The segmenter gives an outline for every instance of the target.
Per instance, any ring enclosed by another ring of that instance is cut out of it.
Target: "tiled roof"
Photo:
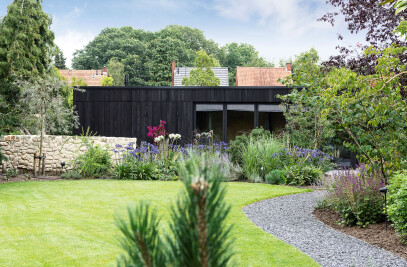
[[[277,81],[278,79],[287,77],[287,76],[291,75],[291,69],[289,72],[286,67],[237,67],[236,76],[236,85],[239,86],[282,86],[283,84]]]
[[[103,77],[107,77],[108,75],[107,71],[99,70],[59,70],[61,75],[67,78],[69,83],[70,83],[72,77],[82,78],[85,83],[89,86],[101,86],[100,82],[102,78]]]
[[[185,77],[189,77],[189,74],[192,69],[196,69],[193,67],[176,67],[174,71],[174,86],[182,86],[182,79]],[[226,67],[212,67],[211,69],[213,70],[216,77],[220,79],[220,86],[229,86],[228,73],[228,68]]]

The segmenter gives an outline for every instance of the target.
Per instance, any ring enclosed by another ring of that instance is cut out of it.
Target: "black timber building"
[[[261,126],[274,132],[283,130],[285,124],[285,120],[279,105],[281,101],[277,96],[289,93],[289,88],[282,86],[250,87],[199,87],[195,86],[187,87],[183,86],[177,87],[103,87],[83,87],[86,92],[74,91],[74,103],[80,119],[80,129],[75,130],[74,134],[79,134],[88,127],[99,136],[132,137],[147,141],[147,126],[157,126],[162,119],[167,123],[166,128],[168,133],[180,133],[185,141],[191,141],[195,129],[202,131],[214,130],[216,137],[226,142],[231,140],[240,132],[248,131],[256,127]]]

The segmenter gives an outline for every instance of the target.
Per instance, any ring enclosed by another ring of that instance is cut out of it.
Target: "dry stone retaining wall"
[[[24,172],[29,172],[33,171],[34,153],[39,153],[40,140],[40,136],[36,135],[8,135],[0,138],[0,145],[3,153],[9,160],[3,163],[2,170],[11,169],[17,169]],[[75,159],[77,155],[86,150],[81,140],[81,137],[75,136],[52,136],[48,135],[44,137],[43,147],[43,151],[46,155],[46,172],[56,174],[63,172],[61,165],[63,161],[67,164],[64,169],[70,169],[70,162]],[[136,142],[137,138],[111,137],[101,137],[96,136],[92,137],[87,137],[95,143],[103,147],[108,146],[109,150],[114,148],[115,144],[126,145],[131,142]]]

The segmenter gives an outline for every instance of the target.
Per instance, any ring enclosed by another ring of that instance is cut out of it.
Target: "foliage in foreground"
[[[228,266],[231,262],[233,254],[232,248],[233,242],[230,238],[231,226],[225,225],[225,220],[230,210],[230,206],[225,203],[226,188],[221,184],[223,179],[222,174],[219,170],[219,166],[206,164],[206,155],[199,159],[191,155],[189,159],[181,162],[179,166],[179,172],[184,181],[185,189],[176,203],[171,210],[170,234],[160,234],[159,228],[160,222],[156,210],[151,208],[148,203],[141,202],[134,208],[128,207],[129,222],[119,217],[118,226],[123,235],[121,244],[125,252],[118,261],[118,266]]]
[[[393,176],[389,181],[389,190],[388,213],[389,219],[392,221],[395,228],[399,233],[403,242],[407,244],[407,172],[403,171]]]

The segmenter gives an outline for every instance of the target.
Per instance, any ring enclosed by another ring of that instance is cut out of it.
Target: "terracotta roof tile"
[[[291,75],[291,71],[287,71],[287,67],[276,67],[278,68],[272,67],[237,67],[236,76],[236,84],[239,86],[282,86],[283,84],[277,81],[278,79],[287,77],[287,76]]]
[[[85,83],[89,86],[101,86],[100,82],[102,78],[103,77],[107,77],[108,75],[107,71],[103,72],[102,70],[59,70],[61,75],[67,78],[69,83],[70,83],[72,77],[75,77],[82,78]]]

